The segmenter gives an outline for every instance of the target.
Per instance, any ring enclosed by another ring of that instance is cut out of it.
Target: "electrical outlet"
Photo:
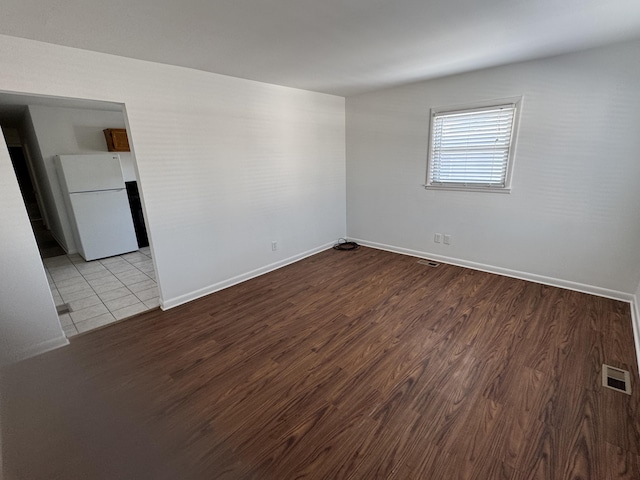
[[[450,245],[451,241],[451,235],[449,234],[445,234],[443,238],[443,243],[447,245]]]
[[[276,241],[272,241],[271,245],[272,247],[272,251],[276,251],[278,247],[277,243]]]
[[[437,243],[441,243],[442,239],[442,234],[440,233],[436,233],[434,236],[434,242]]]

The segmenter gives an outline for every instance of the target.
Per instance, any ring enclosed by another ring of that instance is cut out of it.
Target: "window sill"
[[[501,188],[482,187],[460,186],[439,186],[422,184],[426,190],[439,190],[452,191],[475,192],[491,193],[506,194],[511,194],[511,187]]]

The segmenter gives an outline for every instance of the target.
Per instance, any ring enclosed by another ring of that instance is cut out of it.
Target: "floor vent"
[[[602,376],[602,382],[603,386],[608,388],[631,395],[630,374],[628,371],[620,369],[604,364],[603,363]]]
[[[68,304],[65,303],[56,307],[57,313],[59,315],[67,314],[70,312],[70,308]]]
[[[438,267],[440,264],[436,262],[430,260],[422,259],[424,260],[419,260],[418,263],[432,267]]]

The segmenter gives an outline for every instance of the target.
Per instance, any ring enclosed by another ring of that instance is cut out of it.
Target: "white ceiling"
[[[558,54],[640,37],[640,0],[188,0],[1,0],[0,33],[123,56],[182,66],[266,82],[345,96],[379,88],[518,61]]]

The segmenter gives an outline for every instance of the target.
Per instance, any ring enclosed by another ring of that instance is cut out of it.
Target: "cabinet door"
[[[105,129],[104,132],[107,143],[108,151],[117,152],[126,152],[130,151],[130,148],[127,135],[126,129]]]

